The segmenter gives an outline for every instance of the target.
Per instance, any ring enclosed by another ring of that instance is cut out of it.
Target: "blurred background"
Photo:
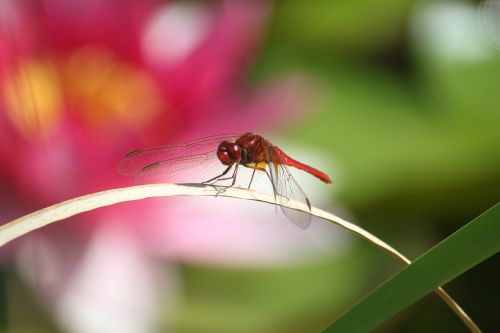
[[[101,190],[134,184],[132,179],[118,175],[117,165],[126,152],[137,148],[165,144],[222,133],[252,131],[266,136],[291,155],[328,173],[334,183],[328,186],[305,174],[293,172],[314,204],[362,226],[413,259],[498,202],[500,183],[500,1],[403,1],[397,0],[311,1],[138,1],[0,0],[0,219],[2,223],[60,201]],[[400,264],[371,245],[326,222],[315,219],[307,231],[297,228],[271,206],[220,198],[166,198],[121,204],[81,215],[38,230],[0,249],[0,332],[318,332],[367,293],[402,268]],[[499,259],[498,254],[449,283],[445,287],[485,332],[500,331]],[[468,332],[459,320],[435,295],[429,295],[379,328],[379,332]]]

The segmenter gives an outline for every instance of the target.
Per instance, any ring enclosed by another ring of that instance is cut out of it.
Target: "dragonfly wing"
[[[286,207],[285,205],[289,206],[295,202],[305,205],[310,211],[310,203],[306,195],[291,173],[286,165],[279,163],[278,157],[273,156],[272,151],[267,152],[268,160],[274,162],[268,163],[275,196],[285,216],[293,222],[294,224],[303,229],[307,229],[310,225],[311,217],[310,213],[305,212]]]
[[[140,170],[136,177],[136,181],[140,183],[146,183],[172,181],[182,183],[197,183],[207,181],[222,174],[226,167],[216,158],[216,151],[198,154],[196,155],[179,157],[151,163]]]
[[[150,166],[157,162],[164,164],[163,162],[169,161],[171,162],[177,159],[182,159],[186,164],[190,157],[200,155],[193,159],[197,159],[203,160],[202,155],[216,152],[217,147],[221,142],[227,140],[233,142],[238,135],[230,134],[223,134],[194,140],[179,144],[155,147],[135,150],[127,154],[121,162],[118,169],[121,174],[129,176],[139,176],[145,167]],[[167,169],[169,168],[163,167],[159,169]]]

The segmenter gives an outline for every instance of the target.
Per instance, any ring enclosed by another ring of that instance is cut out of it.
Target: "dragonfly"
[[[290,172],[289,167],[297,168],[310,174],[325,183],[331,183],[329,176],[315,168],[295,160],[269,141],[260,135],[249,132],[241,135],[227,134],[210,136],[178,144],[139,149],[129,152],[120,163],[119,172],[124,175],[135,176],[137,181],[143,182],[172,179],[184,179],[191,183],[199,179],[202,184],[215,184],[224,182],[231,182],[231,186],[235,185],[239,168],[244,167],[254,170],[247,188],[250,188],[256,171],[264,172],[270,180],[275,198],[280,205],[285,216],[300,228],[305,229],[309,227],[311,219],[311,204],[305,193]],[[286,207],[293,201],[305,205],[310,213]]]

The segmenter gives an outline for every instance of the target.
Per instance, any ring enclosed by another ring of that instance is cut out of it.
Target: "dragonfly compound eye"
[[[240,147],[236,144],[230,144],[228,148],[229,154],[233,162],[239,162],[241,159],[241,151]]]
[[[223,141],[219,146],[217,152],[217,156],[220,161],[225,165],[230,165],[236,162],[239,162],[241,158],[241,151],[238,145],[225,141]]]

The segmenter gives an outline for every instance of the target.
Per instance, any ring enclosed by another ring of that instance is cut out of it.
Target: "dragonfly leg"
[[[239,164],[236,164],[235,168],[232,175],[229,177],[223,178],[219,178],[215,180],[214,184],[217,182],[232,179],[232,181],[231,185],[227,186],[224,186],[217,189],[217,193],[216,196],[223,192],[228,188],[234,186],[236,180],[237,172]]]
[[[276,202],[278,202],[278,198],[277,196],[278,194],[275,185],[271,176],[269,172],[268,172],[267,169],[264,170],[269,179],[272,186],[273,190],[274,197]],[[277,214],[277,207],[275,204],[275,210]]]
[[[236,180],[237,172],[239,165],[240,164],[236,164],[236,166],[234,170],[232,175],[230,177],[222,178],[218,178],[214,181],[217,182],[232,179],[232,182],[230,186],[226,186],[229,187],[234,186]]]
[[[218,182],[216,181],[223,180],[219,178],[227,174],[232,167],[232,165],[231,165],[227,167],[221,174],[206,181],[203,181],[202,184],[209,184],[213,182]]]
[[[270,181],[273,189],[273,192],[276,199],[278,193],[277,192],[275,185],[271,176],[267,170],[264,170]]]
[[[257,169],[255,168],[254,167],[253,171],[249,184],[247,188],[248,189],[250,189],[255,173]]]

